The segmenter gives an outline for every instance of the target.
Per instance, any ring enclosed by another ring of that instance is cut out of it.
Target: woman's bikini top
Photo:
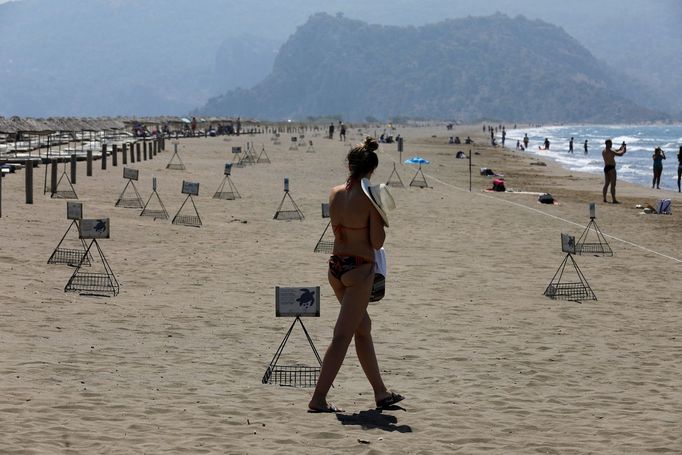
[[[368,228],[370,226],[357,227],[353,227],[345,226],[341,224],[336,224],[338,225],[332,225],[332,228],[335,233],[337,232],[341,233],[345,230],[363,230]]]

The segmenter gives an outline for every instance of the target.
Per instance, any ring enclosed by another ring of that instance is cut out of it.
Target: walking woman
[[[392,405],[404,399],[401,395],[389,391],[382,380],[371,334],[371,322],[367,309],[374,279],[374,251],[382,247],[385,239],[384,227],[389,225],[384,209],[389,207],[382,208],[380,190],[376,194],[368,187],[369,179],[378,165],[378,158],[375,151],[378,147],[377,140],[367,137],[363,143],[356,146],[349,152],[347,158],[350,175],[345,184],[333,187],[330,196],[330,218],[335,237],[333,252],[329,260],[328,280],[341,306],[334,329],[332,341],[325,354],[316,387],[308,406],[311,412],[343,412],[343,410],[327,402],[327,394],[344,360],[350,342],[354,337],[357,356],[367,378],[373,388],[376,405],[380,408]]]
[[[653,162],[653,179],[652,188],[657,187],[655,188],[660,189],[660,181],[663,168],[663,162],[666,158],[664,151],[659,147],[657,147],[654,152],[652,156]]]

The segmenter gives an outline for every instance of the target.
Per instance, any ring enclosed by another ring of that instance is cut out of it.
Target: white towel
[[[383,247],[375,251],[374,258],[375,261],[374,272],[383,275],[385,278],[387,275],[387,268],[385,252]]]

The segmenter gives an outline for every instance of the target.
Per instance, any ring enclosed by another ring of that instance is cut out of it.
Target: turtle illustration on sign
[[[98,220],[95,226],[94,225],[94,230],[99,233],[102,233],[106,232],[106,224],[104,220]]]
[[[315,292],[308,289],[301,289],[301,295],[296,300],[300,306],[305,308],[312,307],[315,302]]]

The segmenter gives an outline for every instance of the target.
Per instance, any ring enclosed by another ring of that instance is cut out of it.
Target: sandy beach
[[[470,146],[447,145],[449,135],[470,136],[483,144],[480,125],[446,131],[445,126],[396,128],[406,140],[402,160],[418,154],[432,162],[423,168],[429,188],[391,188],[398,208],[391,212],[386,244],[388,271],[386,297],[369,308],[380,367],[389,387],[407,396],[398,409],[375,411],[372,393],[352,347],[328,397],[347,411],[341,414],[310,414],[306,408],[312,390],[261,384],[261,378],[292,320],[275,317],[274,286],[321,286],[321,316],[303,321],[321,355],[330,341],[339,306],[327,281],[327,255],[312,252],[328,221],[320,217],[320,203],[327,201],[330,187],[345,181],[347,144],[306,133],[316,152],[290,150],[287,132],[276,146],[269,135],[181,139],[178,146],[186,171],[166,170],[173,144],[153,159],[128,165],[141,171],[137,187],[146,202],[156,176],[159,194],[172,218],[184,199],[180,191],[183,179],[201,183],[195,203],[204,224],[198,229],[140,217],[138,210],[113,207],[125,184],[121,163],[104,171],[96,161],[93,177],[86,177],[84,163],[79,163],[76,188],[86,218],[110,217],[112,238],[98,241],[120,283],[120,295],[108,299],[63,292],[74,268],[45,263],[68,226],[65,201],[42,196],[43,167],[34,170],[34,205],[24,205],[24,171],[3,178],[0,226],[0,429],[0,453],[172,453],[413,454],[538,453],[563,454],[682,453],[682,230],[680,194],[618,182],[619,205],[601,203],[602,176],[572,173],[521,152],[472,145],[472,188],[469,192],[469,161],[454,156]],[[588,202],[597,202],[597,221],[615,255],[574,257],[598,299],[575,302],[549,299],[542,294],[563,259],[560,240],[562,231],[579,237],[589,221]],[[243,198],[231,201],[213,199],[234,146],[245,146],[247,141],[265,149],[272,163],[235,168],[231,178]],[[374,182],[386,181],[395,165],[404,183],[409,184],[417,167],[401,164],[396,144],[382,144]],[[315,358],[297,326],[280,361],[315,365]],[[291,195],[306,216],[302,222],[272,220],[283,196],[283,177],[290,178]],[[673,198],[673,215],[643,215],[635,207],[664,197]],[[481,166],[504,174],[509,193],[490,193],[491,178],[478,175]],[[551,192],[558,205],[538,204],[537,193]],[[350,142],[360,142],[360,132],[349,129]]]

